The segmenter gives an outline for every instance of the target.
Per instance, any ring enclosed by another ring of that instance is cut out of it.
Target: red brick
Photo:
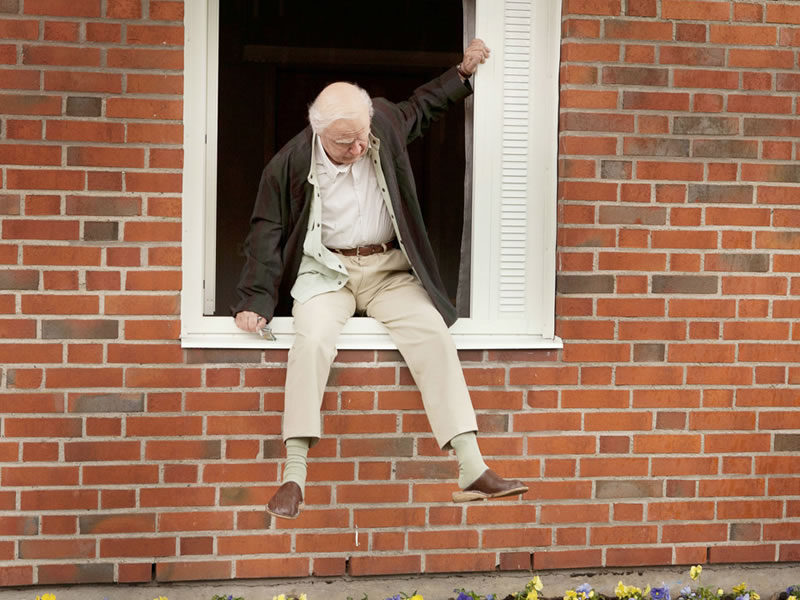
[[[149,95],[158,94],[180,95],[183,91],[183,78],[178,75],[171,75],[166,73],[160,74],[155,74],[129,73],[127,77],[127,83],[126,90],[128,94],[145,94]],[[146,129],[146,126],[141,129]]]
[[[701,480],[699,483],[698,496],[705,497],[746,496],[763,496],[765,491],[765,483],[764,479],[718,479],[714,480]]]
[[[678,476],[701,475],[713,475],[717,473],[719,460],[715,457],[697,456],[699,457],[663,458],[652,458],[652,472],[653,476]]]
[[[157,483],[159,479],[158,470],[158,465],[127,465],[125,469],[121,469],[117,466],[103,466],[87,466],[83,467],[83,480],[84,484],[94,485],[109,484],[126,484],[147,483],[152,484]]]
[[[277,467],[275,464],[259,463],[236,463],[234,464],[210,464],[206,465],[203,475],[203,481],[207,483],[230,482],[267,482],[274,481],[277,473]]]
[[[634,453],[673,453],[688,454],[700,452],[701,436],[697,435],[679,434],[653,434],[645,435],[641,434],[634,437]]]
[[[324,415],[323,420],[323,427],[325,432],[330,435],[335,434],[372,433],[390,433],[396,431],[396,419],[395,415],[373,415]]]
[[[716,88],[736,90],[739,86],[739,78],[738,73],[731,71],[731,72],[700,69],[694,69],[688,70],[680,69],[676,69],[673,74],[674,86],[682,88]]]
[[[534,570],[574,568],[581,568],[598,567],[603,564],[602,557],[602,549],[598,549],[546,551],[537,551],[533,553],[533,564]]]
[[[389,555],[387,556],[355,556],[350,559],[350,575],[355,576],[399,574],[412,573],[419,573],[421,569],[421,557],[418,555],[413,555],[393,556]]]
[[[712,545],[709,549],[709,563],[740,563],[771,562],[775,560],[776,552],[776,545],[736,546]]]
[[[258,392],[186,392],[186,410],[192,412],[229,411],[257,411],[260,407],[260,400]]]
[[[100,540],[100,557],[142,557],[148,557],[175,556],[176,550],[176,539],[172,537],[155,537],[151,536],[142,538],[133,537],[105,538]],[[150,581],[150,564],[147,563],[147,581]],[[131,578],[135,577],[134,573],[129,571],[127,576]]]
[[[653,521],[702,521],[700,520],[710,521],[714,519],[714,502],[696,501],[673,501],[671,502],[652,502],[648,504],[648,520]]]
[[[91,93],[118,94],[122,93],[122,76],[118,74],[98,73],[87,71],[64,71],[46,70],[44,74],[44,89],[50,91],[86,92]],[[52,124],[57,124],[62,128],[70,129],[70,121],[47,121],[47,139],[66,139],[51,136],[50,129]],[[123,126],[120,122],[112,125],[108,124],[97,124],[99,129],[123,130]],[[105,141],[101,139],[89,138],[98,141]],[[122,141],[117,138],[112,141]],[[84,122],[84,126],[89,124]]]
[[[289,554],[291,551],[291,536],[282,534],[278,535],[272,534],[261,534],[257,535],[241,535],[218,537],[218,554],[225,555],[261,554],[264,547],[268,547],[274,550],[275,553],[284,553]],[[214,552],[210,551],[202,554],[211,554]],[[213,546],[213,538],[208,538],[211,540]]]
[[[20,559],[30,560],[37,559],[93,558],[96,554],[96,540],[92,539],[65,540],[59,539],[21,539],[19,543],[18,554]]]
[[[589,19],[567,18],[562,24],[562,36],[565,38],[569,37],[582,38],[600,38],[600,26],[601,22],[599,20]]]
[[[122,387],[122,368],[83,368],[71,367],[69,368],[52,368],[47,370],[45,384],[49,388],[81,388],[104,387]]]
[[[454,554],[448,553],[446,554],[430,554],[426,555],[426,572],[465,572],[486,571],[495,569],[496,565],[495,553],[462,553]]]
[[[706,524],[695,523],[691,524],[671,525],[664,525],[662,528],[662,541],[666,543],[709,542],[722,542],[727,540],[727,525],[723,523]]]
[[[628,408],[630,404],[630,394],[627,390],[609,389],[589,389],[585,390],[562,390],[562,404],[563,408],[571,409],[578,408]]]
[[[126,222],[123,238],[127,242],[157,242],[180,241],[181,237],[181,227],[180,223],[149,221]]]
[[[141,18],[142,14],[141,4],[141,0],[108,0],[105,17],[112,19],[124,19],[128,20]]]
[[[38,140],[42,139],[42,121],[6,119],[6,138],[11,139]],[[25,87],[25,84],[18,81],[7,81],[5,84],[11,87]],[[0,87],[4,86],[3,82],[8,79],[0,70]],[[34,87],[38,87],[38,76],[36,82]]]
[[[122,191],[122,172],[90,171],[87,174],[87,189],[91,191]]]
[[[128,315],[143,315],[147,316],[160,315],[175,315],[179,313],[179,297],[174,295],[125,295],[123,296],[106,296],[105,301],[105,310],[106,314]]]
[[[0,572],[0,586],[29,586],[34,584],[33,566],[6,566]]]
[[[70,462],[115,461],[138,461],[141,453],[139,442],[118,442],[104,441],[102,442],[67,442],[64,447],[65,449],[64,462]]]
[[[240,560],[236,561],[236,571],[237,577],[246,578],[291,577],[301,577],[310,575],[309,558],[291,557],[286,558],[268,559],[260,559]]]
[[[45,65],[93,67],[100,67],[101,54],[99,48],[67,46],[38,45],[26,44],[23,47],[23,55],[22,62],[26,65]]]
[[[792,51],[759,49],[736,49],[734,48],[729,50],[729,66],[734,67],[784,69],[791,69],[793,65],[793,55]]]
[[[800,467],[794,457],[788,456],[782,456],[758,456],[756,459],[756,473],[763,474],[793,474],[800,473]]]
[[[628,476],[636,477],[647,476],[649,471],[648,459],[644,458],[629,457],[621,458],[605,458],[581,458],[580,463],[580,475],[583,477],[605,477]]]
[[[127,141],[133,143],[164,144],[178,144],[182,143],[183,131],[181,125],[157,123],[141,123],[131,122],[127,128]]]
[[[139,248],[108,248],[106,251],[106,259],[109,267],[138,267],[141,262],[140,252]]]
[[[189,562],[160,562],[156,563],[156,580],[161,581],[188,581],[212,579],[227,579],[231,578],[232,570],[232,564],[227,561],[193,561]]]
[[[347,485],[339,485],[338,490],[337,497],[339,501],[347,504],[352,503],[356,504],[367,503],[404,502],[408,501],[408,485],[402,484],[387,484],[377,488],[370,485],[351,484]]]
[[[214,511],[194,511],[187,513],[162,513],[158,515],[158,532],[186,531],[204,531],[209,530],[216,531],[233,529],[234,517],[234,513],[225,511],[220,512]]]
[[[93,22],[86,22],[86,40],[90,42],[109,43],[117,43],[121,41],[121,25],[115,23]]]

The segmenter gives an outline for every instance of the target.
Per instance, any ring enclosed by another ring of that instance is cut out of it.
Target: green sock
[[[479,449],[475,432],[470,432],[461,433],[457,435],[450,440],[450,445],[455,451],[459,464],[459,469],[458,486],[463,490],[480,477],[487,468]]]
[[[284,465],[283,478],[282,484],[292,480],[298,484],[304,494],[307,470],[307,456],[309,448],[309,438],[288,438],[286,442],[287,457]]]

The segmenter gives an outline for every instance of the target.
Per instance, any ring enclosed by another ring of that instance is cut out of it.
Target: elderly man
[[[454,448],[459,464],[458,491],[452,495],[456,502],[523,494],[527,486],[498,477],[483,461],[476,439],[477,424],[456,350],[447,328],[456,320],[455,309],[447,297],[423,223],[406,147],[442,112],[471,93],[469,78],[489,56],[489,49],[477,38],[469,45],[460,64],[415,91],[409,100],[395,104],[379,97],[373,101],[363,89],[341,81],[325,87],[309,108],[309,126],[285,145],[268,164],[263,173],[246,244],[247,259],[238,288],[241,300],[234,310],[237,327],[254,333],[268,323],[277,309],[291,300],[296,336],[288,358],[283,425],[283,437],[287,451],[282,484],[268,504],[267,511],[276,517],[295,518],[302,507],[308,448],[320,438],[320,408],[339,333],[349,317],[356,313],[370,315],[385,325],[406,362],[420,390],[434,436],[441,448]]]

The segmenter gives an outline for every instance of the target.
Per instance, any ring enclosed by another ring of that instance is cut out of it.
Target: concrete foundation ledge
[[[152,600],[164,595],[169,600],[210,600],[215,594],[241,597],[245,600],[272,600],[274,595],[306,593],[308,600],[362,600],[366,594],[369,600],[382,600],[400,592],[422,594],[425,600],[445,600],[455,596],[453,589],[462,588],[484,595],[494,592],[499,599],[522,589],[534,574],[539,575],[545,585],[540,597],[561,599],[565,591],[588,582],[598,593],[612,597],[618,581],[638,587],[668,585],[673,598],[677,598],[680,589],[691,583],[693,588],[698,585],[689,578],[689,567],[643,568],[569,569],[552,571],[487,573],[470,573],[459,576],[441,575],[347,578],[319,578],[213,581],[169,584],[44,586],[0,589],[0,600],[32,600],[45,593],[55,594],[58,600]],[[703,586],[714,589],[721,587],[729,594],[732,587],[745,582],[767,600],[785,590],[788,585],[800,585],[800,563],[783,563],[779,565],[766,564],[704,565],[700,582]]]

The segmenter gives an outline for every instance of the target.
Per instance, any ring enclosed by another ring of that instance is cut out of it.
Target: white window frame
[[[492,50],[492,55],[474,77],[473,212],[470,318],[460,318],[450,330],[459,349],[562,348],[562,341],[554,335],[558,124],[558,83],[560,40],[561,0],[476,0],[476,36],[482,38]],[[187,0],[185,4],[184,135],[181,337],[182,347],[231,348],[289,348],[294,338],[292,317],[275,317],[271,326],[278,340],[270,342],[236,328],[232,318],[205,316],[207,285],[212,285],[215,256],[218,32],[218,0]],[[383,325],[368,317],[352,317],[345,326],[336,347],[343,349],[387,349],[395,347]]]

